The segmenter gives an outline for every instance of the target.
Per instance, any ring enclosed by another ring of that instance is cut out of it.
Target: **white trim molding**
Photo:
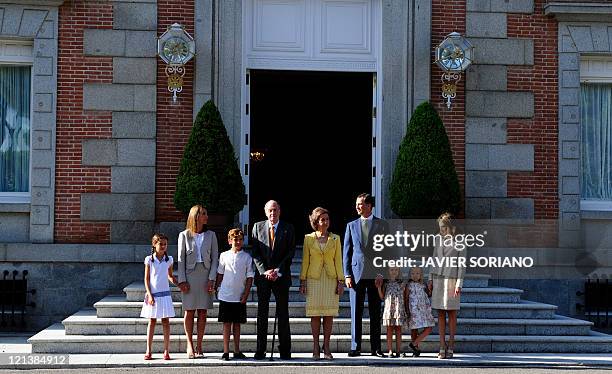
[[[581,83],[612,83],[612,55],[608,56],[581,56],[580,63],[580,79]]]
[[[25,64],[29,65],[33,64],[34,59],[33,52],[33,41],[9,40],[0,40],[0,64]]]
[[[572,3],[564,2],[552,2],[545,5],[544,8],[545,15],[553,16],[560,21],[574,21],[597,22],[609,22],[612,15],[612,4],[608,1],[602,1],[589,3],[585,2],[576,2]]]
[[[612,200],[580,200],[580,207],[581,211],[603,211],[612,212]]]

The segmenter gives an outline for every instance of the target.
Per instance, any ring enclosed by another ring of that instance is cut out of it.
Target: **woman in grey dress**
[[[454,339],[456,330],[457,318],[457,312],[460,308],[460,295],[465,271],[465,267],[437,267],[432,269],[429,275],[429,282],[428,286],[432,294],[432,308],[438,310],[438,322],[440,345],[440,349],[438,354],[438,358],[453,358],[454,348]],[[452,217],[450,213],[443,213],[438,219],[440,235],[444,241],[435,246],[433,256],[440,259],[447,257],[465,257],[466,253],[465,249],[461,250],[457,250],[453,239],[449,244],[448,239],[454,236],[456,228],[452,223]],[[448,346],[445,341],[446,315],[448,314],[449,336]]]
[[[214,232],[206,229],[208,217],[206,209],[199,205],[191,207],[185,230],[178,235],[178,279],[181,292],[184,315],[184,328],[187,340],[187,353],[189,358],[194,358],[202,355],[202,342],[206,324],[207,310],[213,307],[213,295],[218,264],[218,242]],[[195,351],[192,340],[194,319],[197,309],[197,343]]]

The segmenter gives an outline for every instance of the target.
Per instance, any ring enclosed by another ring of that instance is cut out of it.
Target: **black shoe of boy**
[[[256,352],[254,356],[254,359],[257,360],[262,360],[266,358],[266,353],[264,352]]]
[[[224,352],[221,358],[221,360],[225,361],[229,361],[230,359],[229,351],[225,353]]]
[[[235,359],[246,359],[247,357],[241,352],[234,352],[233,357]]]

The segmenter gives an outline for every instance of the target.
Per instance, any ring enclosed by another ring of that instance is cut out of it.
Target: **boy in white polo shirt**
[[[254,274],[252,257],[247,253],[242,250],[244,235],[241,229],[231,229],[228,234],[228,242],[233,248],[220,254],[216,284],[218,287],[218,298],[220,303],[218,321],[223,322],[224,352],[221,359],[227,361],[229,360],[229,343],[230,335],[233,328],[234,344],[234,359],[244,359],[247,357],[239,350],[240,328],[240,323],[246,323],[246,304],[253,280]]]

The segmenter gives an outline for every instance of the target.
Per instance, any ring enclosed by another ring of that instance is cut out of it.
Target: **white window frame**
[[[612,84],[612,56],[582,56],[580,60],[580,83],[603,83]],[[612,212],[612,200],[593,200],[581,199],[580,204],[581,211],[603,211]]]
[[[33,51],[33,41],[11,40],[0,40],[0,65],[19,66],[30,66],[30,80],[31,84],[30,89],[30,148],[29,181],[28,192],[0,192],[0,203],[5,204],[28,204],[31,202],[32,180],[32,159],[31,155],[32,149],[32,132],[33,112],[34,104],[33,100],[34,96],[33,85],[33,64],[34,60]]]

